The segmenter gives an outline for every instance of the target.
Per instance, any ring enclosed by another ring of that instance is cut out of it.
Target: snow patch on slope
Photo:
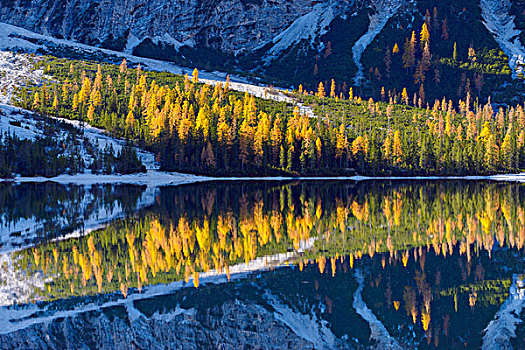
[[[5,104],[10,103],[15,89],[15,87],[25,86],[26,81],[30,81],[32,83],[38,83],[42,80],[43,74],[43,70],[34,70],[32,64],[27,56],[10,52],[0,51],[0,103]]]
[[[36,119],[30,118],[25,118],[25,116],[17,112],[16,108],[8,106],[2,106],[0,103],[0,132],[3,136],[6,133],[10,135],[16,135],[18,138],[26,140],[34,140],[36,136],[40,134],[38,131],[38,123]]]
[[[385,327],[367,306],[362,298],[362,292],[364,288],[364,277],[362,271],[356,268],[355,274],[358,284],[358,288],[354,294],[353,301],[353,306],[356,311],[369,325],[371,332],[370,338],[377,343],[377,348],[380,349],[401,350],[403,349],[395,339],[390,335]]]
[[[326,2],[315,4],[312,11],[295,20],[289,27],[278,35],[273,40],[274,46],[265,54],[264,58],[267,64],[268,63],[279,56],[284,51],[294,44],[299,42],[304,39],[308,40],[312,42],[318,37],[326,33],[330,24],[336,16],[336,7],[334,3]]]
[[[84,130],[84,137],[88,139],[92,144],[97,145],[100,150],[103,150],[107,147],[111,147],[116,153],[120,152],[125,145],[126,141],[110,136],[106,131],[89,125],[90,124],[82,123],[77,120],[72,120],[61,118],[57,118],[53,117],[53,119],[73,125]],[[139,158],[148,170],[159,170],[159,165],[155,160],[155,155],[137,147],[134,148]]]
[[[147,37],[140,39],[130,33],[127,40],[126,46],[124,50],[125,53],[131,55],[133,54],[133,50],[142,43],[145,39],[150,39],[155,45],[164,44],[172,46],[177,52],[181,47],[185,46],[194,47],[195,45],[195,41],[191,39],[181,42],[177,40],[167,33],[161,36]]]
[[[484,331],[482,350],[489,350],[512,349],[509,339],[517,337],[515,333],[518,324],[522,323],[520,315],[525,305],[525,284],[522,276],[513,276],[513,283],[510,288],[508,299],[503,304],[500,309]]]
[[[510,14],[511,4],[511,0],[480,0],[480,4],[482,12],[483,22],[488,31],[491,32],[503,51],[509,58],[509,65],[513,72],[513,77],[516,78],[520,72],[524,69],[518,66],[525,63],[525,48],[518,38],[521,32],[516,26],[514,21],[515,17]],[[518,73],[516,70],[518,68]]]
[[[373,15],[369,16],[370,23],[369,24],[368,30],[361,38],[357,40],[352,49],[353,59],[354,62],[357,67],[357,72],[354,81],[356,85],[360,85],[365,81],[364,72],[364,68],[361,62],[361,58],[363,53],[385,26],[390,18],[392,17],[407,0],[373,0],[372,5],[375,11]]]

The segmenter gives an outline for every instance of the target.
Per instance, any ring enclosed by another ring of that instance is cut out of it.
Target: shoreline
[[[86,173],[71,175],[61,175],[49,178],[43,177],[16,177],[12,179],[1,179],[0,183],[41,183],[50,182],[62,184],[93,185],[91,184],[127,184],[144,185],[151,187],[188,184],[200,182],[223,181],[352,181],[356,182],[363,181],[409,181],[413,180],[422,181],[456,180],[475,181],[489,180],[490,181],[513,182],[525,182],[525,173],[513,174],[483,175],[453,176],[363,176],[359,175],[349,176],[336,176],[294,177],[266,176],[244,177],[216,177],[196,175],[184,173],[168,172],[150,169],[145,173],[140,173],[124,175],[112,174],[114,175],[101,175]]]

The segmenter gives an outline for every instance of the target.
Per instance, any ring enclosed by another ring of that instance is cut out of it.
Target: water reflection
[[[234,267],[252,262],[257,258],[289,253],[278,264],[286,263],[295,267],[262,275],[258,283],[273,291],[276,283],[273,274],[280,275],[290,287],[306,280],[316,286],[312,291],[298,290],[294,305],[324,305],[316,313],[329,321],[336,336],[364,340],[362,335],[340,325],[349,319],[360,318],[368,307],[378,318],[367,323],[379,322],[398,344],[422,348],[445,348],[481,345],[483,332],[509,295],[511,285],[521,278],[517,274],[524,272],[522,248],[525,243],[525,185],[484,182],[385,182],[352,183],[334,182],[293,182],[287,183],[255,182],[202,184],[158,189],[153,205],[86,236],[48,242],[12,254],[18,269],[28,275],[43,274],[44,287],[35,289],[35,300],[51,300],[113,292],[127,296],[143,292],[145,286],[176,281],[192,282],[198,288],[201,277],[223,273],[229,278]],[[352,279],[345,296],[319,295],[319,284],[321,280],[339,293],[341,284]],[[334,310],[342,305],[355,309],[351,315]],[[362,297],[365,306],[355,306],[356,297]],[[316,296],[310,301],[308,293]]]
[[[139,208],[153,204],[154,189],[149,189],[144,186],[128,186],[94,185],[89,186],[67,185],[52,183],[26,183],[16,184],[0,182],[0,251],[8,251],[39,242],[61,237],[72,232],[89,230],[119,217],[124,217],[130,215]]]

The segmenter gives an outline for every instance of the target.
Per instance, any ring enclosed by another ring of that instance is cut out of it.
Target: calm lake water
[[[53,184],[0,184],[0,304],[0,348],[45,348],[80,343],[87,347],[130,348],[204,348],[218,346],[225,348],[408,348],[429,349],[525,347],[525,328],[521,323],[525,296],[523,290],[525,227],[525,184],[473,181],[247,182],[217,182],[171,187],[152,188],[136,186],[68,186]]]

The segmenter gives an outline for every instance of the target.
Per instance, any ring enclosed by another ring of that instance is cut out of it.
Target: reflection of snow
[[[516,337],[515,331],[518,324],[522,322],[520,315],[525,305],[525,284],[523,280],[523,276],[513,276],[513,283],[510,288],[508,299],[503,304],[500,309],[484,331],[483,343],[482,348],[487,350],[512,349],[510,342],[510,339]]]
[[[104,227],[107,223],[125,216],[126,212],[125,208],[119,203],[119,198],[111,202],[107,201],[99,202],[100,198],[96,198],[89,188],[85,188],[83,197],[76,203],[72,202],[62,203],[63,207],[68,213],[70,219],[58,216],[54,219],[47,219],[48,224],[56,225],[57,230],[66,228],[77,223],[82,226],[82,228],[59,237],[57,240],[63,240],[88,234],[94,230]],[[0,213],[0,252],[4,253],[27,248],[33,246],[36,239],[43,234],[45,220],[32,217],[26,218],[22,218],[16,221],[9,220],[4,214]],[[131,209],[138,210],[153,205],[157,194],[157,188],[153,187],[146,187]]]
[[[38,273],[32,276],[28,276],[24,272],[17,269],[10,255],[6,254],[0,254],[0,306],[9,305],[16,303],[28,303],[34,298],[38,299],[35,294],[35,290],[43,290],[44,286],[44,282],[42,274]]]
[[[127,299],[123,299],[116,294],[106,295],[104,300],[110,299],[110,301],[100,301],[96,297],[83,299],[84,303],[80,302],[69,304],[72,309],[62,308],[57,308],[53,302],[42,306],[31,304],[23,306],[0,307],[0,334],[6,334],[29,327],[33,325],[47,322],[66,317],[73,317],[79,314],[108,307],[121,305],[126,307],[132,320],[140,316],[134,305],[135,301],[147,299],[158,296],[171,294],[183,288],[194,287],[191,280],[189,284],[182,281],[177,281],[164,285],[144,286],[141,294],[128,294]],[[254,272],[261,272],[275,267],[286,266],[289,261],[297,257],[297,254],[312,247],[314,242],[312,239],[301,243],[301,248],[296,252],[290,252],[261,257],[249,262],[231,266],[229,270],[231,281],[244,279]],[[228,282],[228,278],[224,271],[211,270],[205,273],[201,273],[199,277],[200,285],[211,284],[219,284]],[[29,293],[35,288],[28,284]],[[21,303],[22,299],[10,300]],[[6,288],[5,294],[13,289]],[[40,288],[44,285],[34,284]]]
[[[356,65],[358,70],[354,79],[356,85],[360,85],[365,81],[363,64],[361,62],[361,57],[366,48],[371,44],[374,39],[382,30],[389,20],[406,0],[373,0],[371,5],[373,6],[375,11],[373,15],[370,16],[370,23],[367,31],[354,45],[352,49],[353,56],[353,60]]]
[[[336,348],[336,338],[335,336],[326,325],[326,321],[320,321],[314,313],[310,316],[299,313],[293,310],[288,306],[284,304],[275,296],[267,292],[265,296],[269,303],[275,310],[274,317],[288,326],[298,336],[314,344],[315,349],[331,349]]]
[[[510,14],[511,4],[511,0],[481,0],[480,3],[485,27],[491,32],[503,51],[509,58],[509,65],[513,72],[513,76],[517,77],[516,67],[520,73],[524,70],[517,65],[524,64],[525,50],[519,38],[521,31],[516,28],[514,21],[515,17]]]
[[[362,316],[365,321],[369,324],[371,332],[370,338],[378,343],[377,349],[390,349],[401,350],[402,348],[394,338],[390,335],[385,327],[367,306],[362,298],[362,293],[364,286],[364,277],[362,271],[356,268],[355,273],[356,279],[358,283],[358,288],[354,294],[353,306],[357,313]]]

